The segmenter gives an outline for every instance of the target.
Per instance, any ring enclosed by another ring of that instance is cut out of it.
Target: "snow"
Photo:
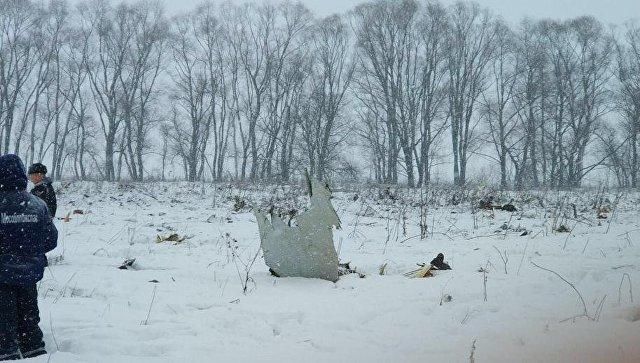
[[[70,214],[68,222],[56,221],[60,234],[59,247],[49,254],[50,264],[39,287],[41,324],[50,356],[35,358],[35,362],[271,362],[288,361],[323,362],[469,362],[472,353],[474,362],[640,362],[640,277],[638,273],[640,252],[640,194],[627,194],[614,206],[615,195],[610,195],[608,204],[616,209],[601,221],[589,205],[597,193],[540,193],[501,195],[507,201],[512,197],[523,212],[472,211],[471,201],[449,206],[450,191],[434,190],[428,209],[429,237],[420,241],[419,192],[399,191],[394,198],[369,188],[335,191],[332,202],[343,225],[333,235],[342,263],[348,261],[367,277],[342,276],[338,282],[298,278],[277,278],[270,275],[261,255],[250,265],[260,245],[258,228],[250,208],[234,208],[234,197],[245,198],[250,204],[264,209],[272,202],[283,208],[307,205],[302,188],[256,187],[179,183],[156,183],[132,185],[101,183],[71,183],[59,195],[59,216],[81,209],[84,214]],[[436,272],[433,278],[410,279],[402,275],[441,253],[454,270]],[[570,219],[560,221],[573,230],[570,234],[553,232],[554,211],[565,210]],[[574,285],[584,299],[590,319],[578,316],[585,310],[576,292],[556,275],[535,267],[531,262],[556,272]],[[156,242],[156,237],[175,233],[188,238],[182,242]],[[573,220],[571,208],[557,208],[555,204],[576,204],[579,218]],[[136,258],[133,269],[117,269],[127,258]],[[508,256],[507,274],[498,251]],[[385,275],[378,274],[382,264],[386,264]],[[483,299],[485,274],[487,301]],[[600,315],[597,309],[604,297]]]

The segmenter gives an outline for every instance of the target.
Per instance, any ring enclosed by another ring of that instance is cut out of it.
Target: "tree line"
[[[469,179],[468,164],[474,158],[488,159],[495,167],[502,188],[579,188],[586,175],[598,168],[607,168],[621,187],[638,187],[638,138],[640,131],[640,25],[635,21],[610,29],[595,18],[586,16],[563,21],[526,19],[514,26],[474,2],[459,2],[447,7],[435,1],[377,0],[361,4],[346,14],[317,18],[301,3],[205,3],[182,15],[167,17],[160,2],[151,0],[115,4],[106,0],[86,0],[73,6],[64,1],[0,0],[0,152],[20,154],[27,162],[47,162],[54,177],[96,178],[106,180],[166,178],[168,169],[177,164],[185,180],[286,181],[305,168],[316,178],[369,176],[375,182],[423,187],[431,182],[434,167],[452,160],[454,183],[461,186]],[[351,154],[362,153],[363,165],[354,165]],[[158,164],[155,176],[149,166]]]

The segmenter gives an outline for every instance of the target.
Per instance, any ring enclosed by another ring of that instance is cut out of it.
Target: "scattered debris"
[[[331,203],[331,190],[327,184],[311,179],[307,176],[310,198],[310,207],[306,212],[299,214],[296,218],[296,226],[290,226],[272,210],[268,215],[258,210],[254,212],[258,224],[261,242],[261,247],[264,253],[265,262],[278,276],[287,277],[295,277],[318,278],[336,282],[338,278],[339,261],[333,241],[333,226],[340,228],[340,220]]]
[[[87,213],[89,213],[79,209],[77,209],[73,211],[73,214],[83,215]]]
[[[628,267],[633,267],[636,265],[620,265],[622,266],[617,266],[611,268],[614,270],[615,270]]]
[[[293,222],[295,218],[298,213],[298,210],[296,209],[292,209],[288,211],[287,215],[289,219],[287,223],[288,226],[291,227]]]
[[[340,263],[338,272],[339,276],[342,276],[350,274],[358,274],[359,278],[363,278],[367,277],[364,274],[357,272],[355,268],[351,268],[350,266],[350,262],[346,262],[348,263]]]
[[[187,236],[180,236],[176,233],[172,233],[171,235],[165,236],[158,235],[157,234],[156,243],[161,243],[167,241],[171,242],[175,242],[175,244],[178,244],[182,242],[188,238]]]
[[[433,266],[429,265],[430,266],[425,266],[417,271],[414,276],[416,278],[425,278],[432,277],[434,276],[432,272],[431,271],[433,270]]]
[[[445,262],[444,261],[444,257],[443,253],[439,253],[430,263],[433,268],[433,269],[440,270],[451,270],[451,269],[450,265]]]
[[[241,197],[236,195],[235,197],[234,195],[234,203],[233,208],[234,212],[239,212],[246,208],[247,204],[244,198]]]
[[[388,263],[386,263],[382,264],[379,268],[379,275],[385,275],[387,266],[388,266]]]
[[[509,231],[519,233],[525,232],[529,232],[523,227],[519,225],[517,227],[513,227],[513,226],[507,224],[507,222],[505,222],[501,225],[500,229],[495,230],[494,233],[500,233]]]
[[[501,209],[501,210],[509,212],[516,212],[517,210],[517,209],[511,202],[506,204],[499,208]]]
[[[599,208],[598,209],[598,210],[596,218],[599,219],[606,219],[610,217],[607,214],[611,213],[611,208],[607,207],[609,206],[604,206]]]
[[[489,196],[485,198],[484,198],[481,200],[480,200],[478,205],[479,209],[488,210],[492,210],[495,208],[494,203],[494,198],[493,196]]]
[[[133,266],[133,265],[136,260],[135,258],[129,258],[131,259],[127,259],[117,268],[123,270],[134,269]]]
[[[364,209],[357,212],[356,213],[357,216],[366,217],[375,217],[377,213],[375,212],[377,211],[368,205],[366,205]]]
[[[391,188],[387,186],[383,191],[379,192],[378,197],[381,200],[385,200],[395,201],[399,199],[397,194],[392,191],[391,192]]]
[[[488,210],[502,210],[508,212],[516,212],[517,210],[512,199],[509,203],[502,205],[494,204],[494,196],[490,196],[481,200],[478,205],[479,209]]]
[[[434,276],[432,271],[435,270],[432,265],[422,264],[418,264],[418,266],[422,266],[419,269],[415,270],[409,272],[404,274],[404,276],[412,278],[425,278],[432,277]]]
[[[432,277],[434,276],[433,271],[438,270],[451,270],[451,268],[444,260],[444,253],[439,253],[431,262],[430,264],[416,264],[421,267],[418,269],[404,274],[405,276],[413,278],[421,278]]]

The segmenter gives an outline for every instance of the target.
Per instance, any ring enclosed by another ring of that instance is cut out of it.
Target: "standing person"
[[[51,217],[54,218],[57,210],[57,201],[55,192],[50,179],[46,177],[47,171],[46,166],[40,163],[35,163],[29,167],[28,172],[29,178],[35,186],[30,192],[34,195],[45,201],[50,213]]]
[[[58,234],[44,202],[26,191],[27,181],[24,165],[17,155],[2,155],[0,159],[0,360],[9,360],[33,357],[46,354],[43,334],[38,325],[40,320],[37,300],[38,296],[36,283],[42,279],[47,260],[45,254],[56,247]]]

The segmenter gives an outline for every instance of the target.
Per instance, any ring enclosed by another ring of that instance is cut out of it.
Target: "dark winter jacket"
[[[56,196],[51,180],[46,176],[43,181],[37,185],[31,190],[31,194],[36,196],[43,200],[46,204],[49,210],[49,212],[52,218],[55,217],[56,212],[57,208],[57,201]]]
[[[44,270],[47,264],[45,253],[54,249],[57,244],[58,232],[52,221],[45,204],[42,200],[26,192],[27,180],[24,166],[17,155],[2,155],[0,159],[0,284],[17,285],[23,286],[33,284],[42,279]]]

